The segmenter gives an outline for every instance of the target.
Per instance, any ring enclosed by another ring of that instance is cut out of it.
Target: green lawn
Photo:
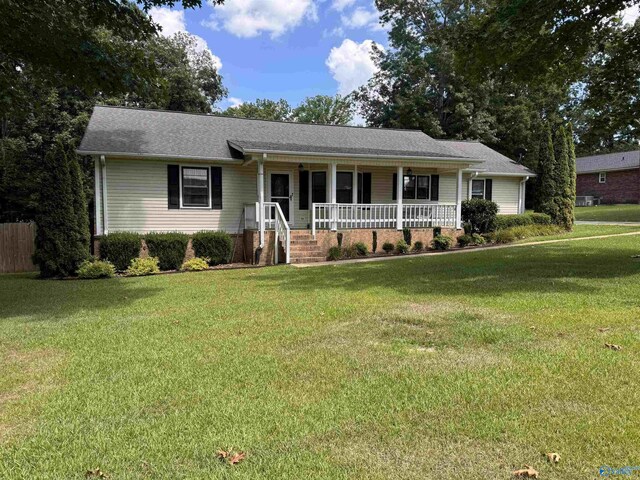
[[[640,424],[638,420],[640,355],[640,258],[640,236],[630,236],[449,255],[304,269],[283,267],[94,281],[43,281],[20,275],[0,275],[0,479],[83,479],[87,469],[99,467],[113,479],[396,478],[480,479],[511,478],[510,470],[528,463],[540,471],[540,479],[598,478],[598,466],[639,465]],[[232,468],[215,459],[217,449],[234,447],[248,452],[244,462]],[[556,451],[563,457],[556,467],[546,463],[541,454]],[[620,352],[604,348],[605,341],[624,346]]]
[[[620,234],[640,231],[640,227],[629,225],[599,225],[579,224],[574,226],[571,232],[564,233],[557,235],[533,237],[516,241],[515,243],[522,243],[537,242],[551,240],[592,237],[596,236]]]
[[[603,205],[592,207],[576,207],[575,212],[576,220],[581,221],[625,222],[640,222],[640,205],[623,204],[619,205]]]

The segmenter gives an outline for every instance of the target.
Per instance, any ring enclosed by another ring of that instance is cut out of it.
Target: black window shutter
[[[393,176],[392,195],[392,200],[396,200],[397,198],[397,173],[394,173]]]
[[[168,197],[168,209],[180,209],[179,173],[179,165],[167,165]]]
[[[372,182],[372,177],[370,172],[362,174],[363,183],[362,190],[362,203],[367,204],[371,204]]]
[[[301,170],[299,173],[299,210],[309,210],[309,171]]]
[[[492,200],[492,179],[486,179],[485,182],[485,199],[488,200]]]
[[[222,167],[211,167],[211,209],[222,209]]]
[[[431,175],[431,193],[430,200],[433,201],[438,201],[439,199],[439,175]]]

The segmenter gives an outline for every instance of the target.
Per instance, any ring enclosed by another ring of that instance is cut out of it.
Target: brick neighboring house
[[[577,158],[577,196],[593,196],[602,203],[610,204],[617,203],[640,203],[640,150],[599,155]]]

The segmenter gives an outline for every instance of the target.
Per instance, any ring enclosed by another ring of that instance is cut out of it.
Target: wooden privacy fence
[[[33,271],[39,270],[33,263],[31,258],[34,252],[35,223],[6,223],[0,225],[0,273],[9,273]]]

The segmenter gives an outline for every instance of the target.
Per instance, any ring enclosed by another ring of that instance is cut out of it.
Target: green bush
[[[377,231],[374,230],[372,233],[372,253],[375,253],[377,250]]]
[[[339,246],[334,246],[329,249],[327,257],[328,260],[333,261],[339,260],[341,258],[342,254],[341,250]]]
[[[109,261],[115,266],[118,271],[123,271],[128,268],[132,260],[140,255],[141,241],[141,237],[138,233],[130,232],[115,232],[104,236],[100,240],[99,250],[101,259]]]
[[[359,256],[359,252],[358,249],[355,244],[348,244],[342,248],[342,257],[347,259],[351,258],[355,258]]]
[[[188,260],[183,263],[180,269],[182,271],[201,271],[209,269],[209,263],[207,258],[194,257]]]
[[[415,252],[420,252],[424,249],[424,245],[423,242],[419,241],[416,241],[413,246],[412,250]]]
[[[130,264],[125,273],[129,276],[142,276],[156,274],[160,272],[159,264],[159,260],[153,257],[149,257],[143,258],[139,257],[132,260]]]
[[[551,218],[549,215],[542,213],[524,213],[526,214],[506,215],[498,215],[496,219],[496,228],[499,230],[519,226],[533,225],[537,224],[542,225],[551,225]]]
[[[391,253],[394,249],[395,248],[393,244],[390,242],[385,242],[382,247],[383,251],[387,253]]]
[[[407,243],[404,239],[402,239],[398,241],[396,245],[396,249],[397,253],[404,254],[408,253],[409,249],[409,245]]]
[[[442,232],[442,228],[438,226],[433,228],[433,236],[434,238],[440,236]]]
[[[467,222],[471,225],[470,230],[473,233],[486,233],[496,229],[496,219],[498,210],[498,206],[495,202],[488,200],[474,198],[462,202],[461,211],[463,221]]]
[[[356,242],[355,247],[359,256],[367,256],[369,253],[367,246],[362,242]]]
[[[77,271],[78,278],[87,279],[110,278],[114,276],[116,271],[114,265],[107,261],[103,261],[96,259],[89,260],[86,260],[82,262]]]
[[[454,242],[453,238],[447,236],[441,235],[436,237],[432,240],[431,245],[434,250],[449,250],[453,246]]]
[[[343,237],[343,233],[339,232],[337,234],[337,239],[338,245],[341,249],[342,247]]]
[[[209,259],[209,264],[213,266],[215,265],[228,263],[232,260],[234,243],[230,235],[225,232],[219,231],[202,231],[195,233],[192,237],[192,247],[196,256]]]
[[[470,234],[465,234],[459,237],[458,238],[458,244],[460,247],[464,247],[474,245],[474,239],[472,235]]]
[[[403,238],[406,243],[410,246],[412,243],[412,236],[411,229],[407,227],[404,227],[403,230]]]
[[[463,229],[465,234],[472,234],[472,225],[468,222],[464,222],[463,225]]]
[[[472,234],[474,244],[477,245],[482,245],[486,244],[486,240],[485,239],[482,235],[476,233]]]
[[[499,244],[510,243],[516,240],[516,237],[512,229],[505,229],[495,232],[494,242]],[[523,228],[521,227],[513,227],[516,228]]]
[[[153,232],[145,235],[145,241],[149,252],[149,256],[158,258],[159,262],[159,268],[162,270],[177,270],[182,264],[185,257],[189,238],[187,234],[176,232],[163,233]]]

